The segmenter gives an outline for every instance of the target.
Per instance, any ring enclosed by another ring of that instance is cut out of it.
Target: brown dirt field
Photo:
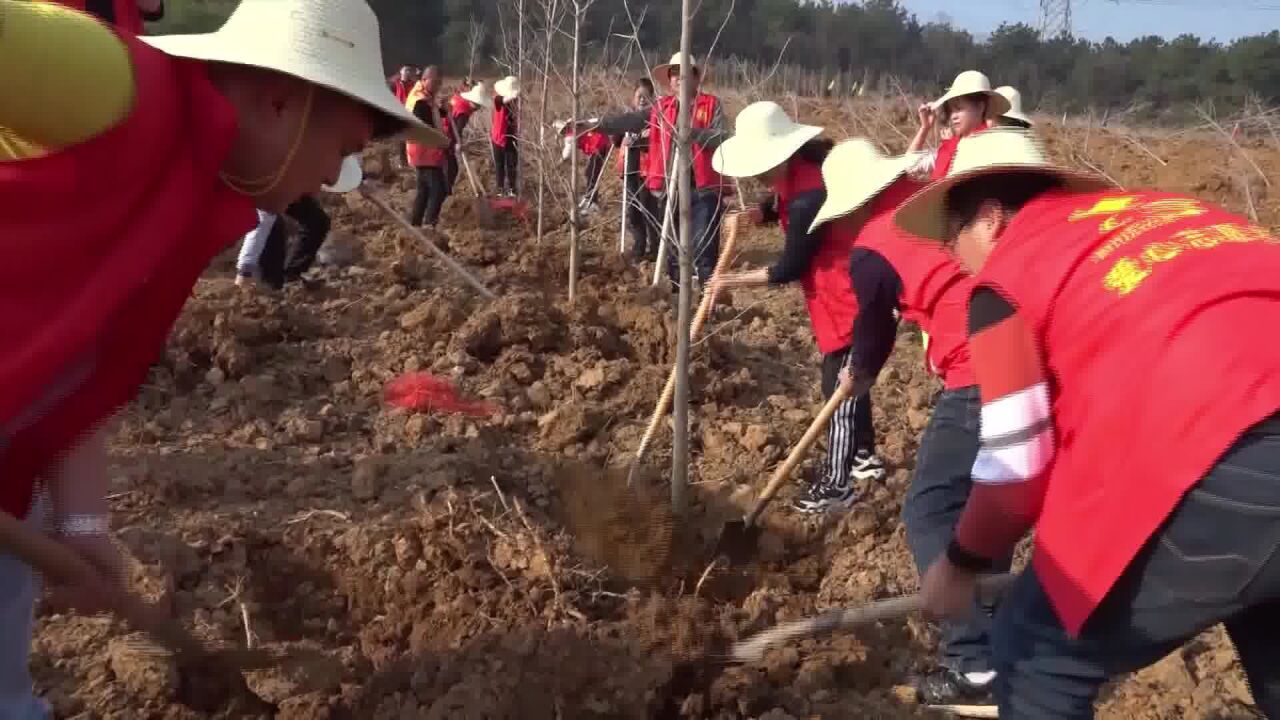
[[[672,358],[669,297],[646,289],[640,273],[616,252],[616,179],[610,171],[603,195],[615,205],[586,236],[579,301],[565,302],[566,234],[556,224],[541,245],[522,227],[473,229],[465,188],[445,208],[449,251],[479,274],[502,298],[485,305],[361,198],[328,199],[336,225],[359,245],[357,265],[319,270],[324,287],[278,295],[240,292],[232,285],[231,254],[217,261],[196,289],[162,361],[120,423],[113,447],[113,527],[134,560],[134,585],[211,642],[309,649],[322,660],[249,673],[249,686],[284,718],[769,718],[930,718],[904,692],[909,673],[929,667],[933,641],[927,623],[914,619],[796,643],[751,666],[727,667],[716,660],[730,642],[762,628],[826,608],[911,592],[917,584],[897,517],[936,385],[923,368],[917,331],[904,328],[897,352],[875,389],[875,419],[889,475],[851,513],[821,526],[797,520],[784,509],[789,488],[767,516],[760,562],[751,568],[713,571],[700,583],[721,522],[740,511],[819,408],[818,359],[797,291],[740,292],[713,319],[692,363],[695,505],[687,519],[675,521],[664,503],[670,432],[664,428],[647,476],[631,491],[616,469],[635,448]],[[45,612],[40,617],[32,662],[39,686],[64,718],[174,718],[237,717],[238,708],[193,709],[198,693],[163,655],[139,651],[115,621]],[[1191,192],[1243,211],[1245,181],[1265,224],[1280,224],[1280,207],[1264,184],[1212,134],[1137,138],[1153,155],[1116,131],[1046,128],[1049,149],[1075,166],[1084,158],[1123,182]],[[1254,718],[1242,677],[1225,637],[1214,631],[1158,664],[1107,689],[1098,717],[1123,720]],[[501,406],[491,419],[411,414],[382,405],[381,385],[401,372],[420,369],[450,376],[468,393]],[[819,106],[798,104],[802,120],[827,123],[835,136],[869,130],[897,151],[905,115]],[[763,263],[778,247],[777,231],[752,231],[745,239],[744,258]],[[1280,149],[1243,141],[1267,174],[1280,180]],[[402,208],[410,202],[410,179],[381,172],[371,157],[370,173],[391,179],[390,196]]]

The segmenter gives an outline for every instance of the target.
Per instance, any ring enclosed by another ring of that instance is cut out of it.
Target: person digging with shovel
[[[833,143],[820,137],[823,128],[795,123],[776,102],[762,101],[747,106],[735,119],[734,134],[716,150],[712,163],[717,173],[736,178],[755,177],[770,185],[777,195],[771,202],[736,215],[734,221],[779,222],[786,237],[782,254],[771,267],[717,274],[710,279],[713,292],[739,287],[778,286],[795,282],[801,283],[818,349],[823,353],[822,394],[828,398],[836,390],[838,370],[845,364],[853,338],[851,334],[858,308],[846,269],[854,236],[809,229],[828,195],[821,168]],[[793,505],[800,512],[813,513],[848,509],[859,496],[853,481],[866,482],[882,479],[885,467],[876,456],[869,385],[839,406],[828,427],[826,462]]]
[[[918,448],[913,475],[902,510],[908,546],[922,576],[932,562],[945,553],[950,535],[971,490],[970,472],[979,449],[979,393],[970,363],[966,331],[967,303],[973,287],[968,275],[952,256],[933,243],[908,236],[893,225],[893,210],[924,185],[907,175],[915,156],[885,157],[869,140],[858,138],[841,143],[831,151],[821,169],[825,185],[831,189],[808,231],[822,230],[846,240],[840,246],[852,245],[847,268],[858,308],[851,327],[851,343],[838,380],[851,396],[860,396],[878,376],[894,349],[899,316],[918,325],[930,340],[926,346],[926,366],[943,381],[944,389],[938,398]],[[968,621],[943,623],[939,646],[940,670],[915,679],[919,701],[928,705],[992,707],[989,629],[993,606],[979,607]],[[1007,570],[1010,558],[1004,556],[994,569]]]
[[[111,609],[124,594],[120,557],[109,535],[105,422],[133,395],[162,351],[170,329],[209,260],[256,224],[255,208],[281,213],[294,200],[336,180],[343,158],[371,142],[412,128],[420,141],[445,142],[400,106],[384,83],[377,18],[365,2],[319,3],[302,0],[243,0],[221,29],[211,34],[141,38],[58,4],[0,0],[0,94],[12,100],[0,106],[0,338],[0,519],[11,528],[20,517],[34,533],[49,509],[57,538],[99,571],[65,592],[84,610]],[[36,578],[11,545],[0,546],[0,719],[25,720],[48,717],[48,708],[33,692],[28,667]],[[76,88],[44,82],[49,77],[67,78]]]
[[[446,182],[451,191],[455,187],[460,168],[460,154],[465,151],[463,143],[465,130],[473,115],[481,108],[493,109],[493,92],[485,82],[479,81],[461,89],[451,96],[446,109],[446,127],[450,145],[450,149],[447,160]]]
[[[1268,717],[1280,718],[1280,456],[1280,343],[1255,329],[1280,322],[1280,238],[1239,216],[1194,198],[1155,191],[1117,189],[1107,179],[1052,165],[1029,131],[1000,128],[961,141],[950,174],[905,202],[894,215],[900,229],[944,246],[975,276],[968,314],[970,352],[982,399],[981,448],[972,468],[973,487],[946,551],[924,574],[921,593],[926,609],[945,617],[971,614],[975,581],[1033,528],[1036,540],[1031,563],[1013,582],[994,619],[992,643],[999,716],[1006,720],[1090,719],[1101,687],[1110,678],[1154,663],[1215,624],[1223,623],[1239,655],[1257,707]]]

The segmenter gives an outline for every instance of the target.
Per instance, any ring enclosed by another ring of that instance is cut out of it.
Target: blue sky
[[[1098,41],[1110,35],[1122,41],[1149,34],[1171,37],[1192,32],[1204,39],[1214,38],[1225,42],[1240,36],[1261,33],[1280,28],[1280,0],[1121,0],[1117,3],[1107,0],[1073,0],[1073,23],[1076,36]],[[944,13],[958,26],[981,36],[1005,21],[1038,23],[1039,0],[898,0],[925,23]]]

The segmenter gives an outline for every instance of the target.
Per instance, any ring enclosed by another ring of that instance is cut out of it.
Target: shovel
[[[189,669],[199,668],[215,671],[228,682],[223,687],[235,696],[242,698],[258,709],[271,707],[249,690],[240,671],[264,668],[277,663],[280,659],[270,652],[253,649],[216,650],[207,648],[177,621],[164,615],[132,593],[121,590],[110,601],[111,610],[135,629],[147,634],[160,646],[172,652],[178,667]],[[0,512],[0,545],[16,555],[47,578],[68,586],[82,585],[86,579],[99,577],[100,573],[72,549],[27,527],[8,513]]]
[[[723,526],[716,548],[716,555],[725,555],[734,566],[748,561],[756,549],[760,531],[756,521],[812,445],[824,430],[839,407],[850,396],[850,390],[840,383],[792,451],[775,471],[765,489],[747,515],[741,520],[730,521]]]
[[[794,639],[848,629],[880,621],[900,618],[922,609],[923,603],[919,593],[872,602],[862,606],[850,608],[836,608],[808,618],[783,623],[734,644],[729,655],[734,662],[752,662],[761,660],[768,649]],[[1015,577],[1009,572],[982,576],[977,582],[978,596],[989,597],[998,594],[1010,584]]]
[[[472,202],[472,209],[478,223],[483,227],[489,227],[493,225],[494,215],[491,199],[487,198],[483,189],[479,184],[472,170],[463,148],[459,145],[457,152],[457,156],[475,196]]]

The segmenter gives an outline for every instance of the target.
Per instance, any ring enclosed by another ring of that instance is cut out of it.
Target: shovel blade
[[[748,562],[756,554],[760,532],[759,526],[753,525],[747,525],[743,519],[726,522],[722,529],[716,548],[716,554],[727,557],[731,565],[739,565]]]

